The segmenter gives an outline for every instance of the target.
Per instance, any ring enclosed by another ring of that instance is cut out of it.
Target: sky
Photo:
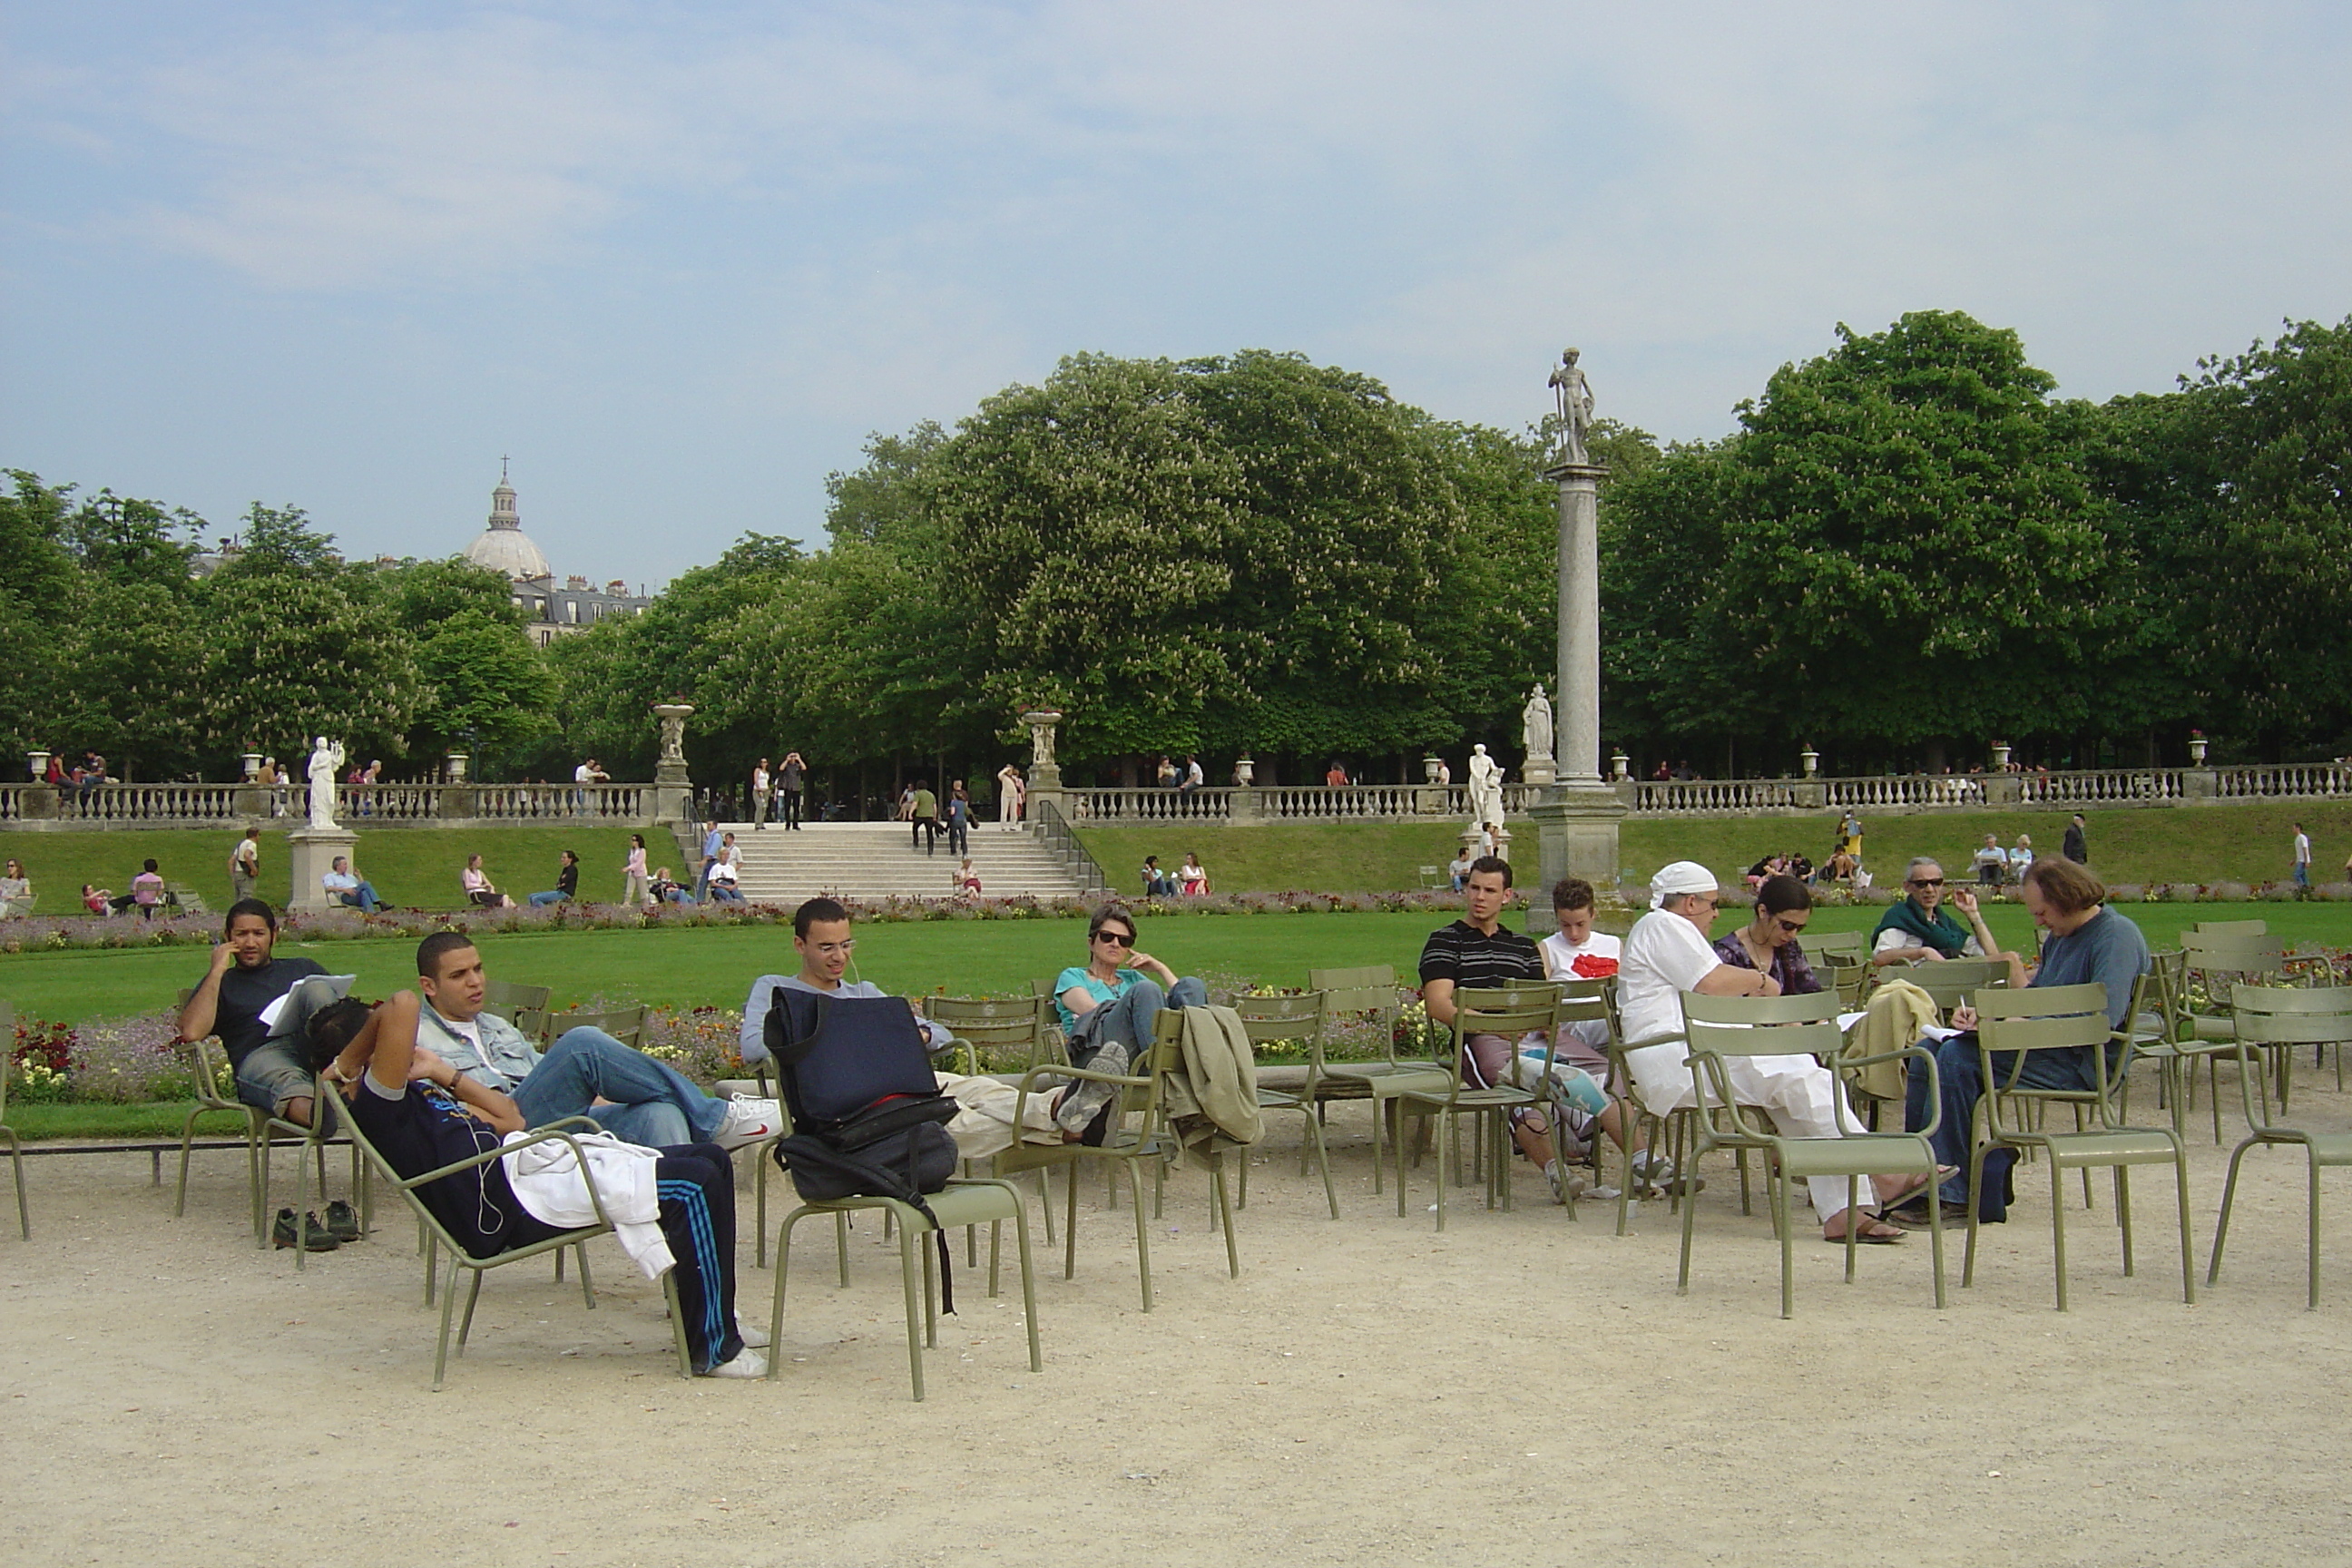
[[[2070,397],[2166,390],[2201,356],[2239,352],[2288,321],[2352,316],[2352,13],[2335,4],[1601,5],[1198,0],[898,4],[326,3],[12,0],[0,30],[0,466],[194,508],[222,534],[251,500],[302,506],[353,555],[453,553],[480,531],[506,456],[527,530],[563,573],[656,584],[752,530],[822,542],[827,472],[857,468],[867,435],[956,420],[1076,351],[1175,358],[1266,347],[1366,373],[1438,417],[1522,428],[1551,406],[1544,381],[1564,346],[1580,347],[1601,413],[1673,439],[1719,437],[1774,370],[1916,309],[1955,309],[2014,330]]]

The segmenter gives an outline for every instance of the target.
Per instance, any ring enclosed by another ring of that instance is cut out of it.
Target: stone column
[[[1600,658],[1597,524],[1597,489],[1607,468],[1588,462],[1560,462],[1546,471],[1559,487],[1557,781],[1528,812],[1538,826],[1539,879],[1528,887],[1528,931],[1546,933],[1556,928],[1548,889],[1561,877],[1577,876],[1601,887],[1613,886],[1620,867],[1619,826],[1626,809],[1617,791],[1601,776]]]
[[[653,705],[652,710],[659,721],[659,747],[654,782],[652,818],[656,825],[676,824],[692,819],[692,792],[688,765],[681,752],[685,722],[696,710],[692,705],[675,702]]]
[[[331,869],[335,857],[352,855],[357,835],[350,828],[340,826],[323,828],[305,825],[288,834],[290,887],[287,906],[289,910],[321,910],[331,908],[321,883],[321,877]]]

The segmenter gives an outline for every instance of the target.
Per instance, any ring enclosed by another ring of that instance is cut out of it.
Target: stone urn
[[[1623,783],[1630,778],[1629,756],[1621,749],[1612,751],[1611,760],[1612,782]]]
[[[2009,765],[2012,748],[2006,742],[1997,742],[1992,743],[1991,750],[1994,768],[1998,771],[2006,771]]]
[[[451,752],[445,756],[445,773],[446,782],[451,784],[461,784],[465,782],[470,755],[462,752]]]
[[[2187,744],[2192,765],[2201,767],[2206,765],[2209,742],[2200,733],[2193,732]]]
[[[1817,777],[1819,771],[1820,754],[1816,749],[1808,746],[1800,753],[1803,777],[1811,779]]]
[[[1247,788],[1254,786],[1255,770],[1254,759],[1244,755],[1236,760],[1234,770],[1234,775],[1239,787]]]
[[[28,752],[28,762],[31,779],[35,783],[44,782],[50,752],[37,750]]]
[[[1433,754],[1423,756],[1423,764],[1425,783],[1433,785],[1437,782],[1441,766],[1440,759]]]

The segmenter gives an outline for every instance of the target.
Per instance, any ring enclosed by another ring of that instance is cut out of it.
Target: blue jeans
[[[568,896],[560,890],[547,890],[529,895],[528,903],[533,907],[541,907],[565,901]]]
[[[2306,889],[2310,886],[2308,863],[2299,862],[2293,867],[2293,879],[2295,886],[2300,889]]]
[[[1158,1016],[1163,1008],[1206,1005],[1205,984],[1197,977],[1185,976],[1166,991],[1150,978],[1143,979],[1118,1000],[1098,1006],[1078,1018],[1069,1042],[1074,1066],[1085,1067],[1103,1046],[1115,1041],[1125,1045],[1131,1063],[1142,1055],[1142,1047],[1152,1039]]]
[[[1974,1110],[1983,1091],[1977,1035],[1965,1031],[1932,1046],[1940,1090],[1941,1120],[1931,1140],[1938,1164],[1958,1166],[1960,1173],[1942,1184],[1941,1194],[1946,1201],[1964,1204],[1968,1199],[1967,1170],[1970,1155]],[[2091,1047],[2029,1052],[2017,1086],[2039,1089],[2095,1090],[2097,1068]],[[1915,1060],[1909,1063],[1905,1127],[1915,1132],[1928,1124],[1927,1079],[1924,1065]],[[1995,1052],[1990,1059],[1997,1077],[2007,1086],[2017,1052]],[[1988,1158],[1988,1178],[1992,1176],[1992,1162]]]
[[[381,900],[369,881],[362,880],[355,889],[338,890],[334,895],[337,901],[346,906],[359,908],[367,912],[373,912],[381,906]]]
[[[511,1094],[530,1128],[572,1116],[587,1115],[625,1142],[652,1148],[669,1148],[708,1141],[723,1122],[727,1107],[668,1065],[646,1057],[597,1028],[575,1027],[561,1037]],[[614,1104],[594,1105],[599,1097]]]

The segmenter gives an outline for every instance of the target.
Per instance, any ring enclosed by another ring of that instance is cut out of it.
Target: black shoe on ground
[[[364,1233],[353,1205],[345,1200],[333,1200],[328,1205],[324,1228],[341,1243],[355,1242],[362,1238]]]
[[[309,1251],[320,1252],[336,1249],[341,1244],[337,1237],[319,1223],[315,1212],[304,1215],[301,1245]],[[279,1210],[272,1229],[273,1245],[279,1250],[298,1246],[295,1217],[289,1206]]]
[[[1883,1211],[1885,1219],[1906,1229],[1927,1229],[1930,1223],[1925,1200],[1921,1199]],[[1947,1224],[1966,1225],[1968,1218],[1968,1208],[1965,1204],[1943,1201],[1941,1205],[1941,1218]]]

